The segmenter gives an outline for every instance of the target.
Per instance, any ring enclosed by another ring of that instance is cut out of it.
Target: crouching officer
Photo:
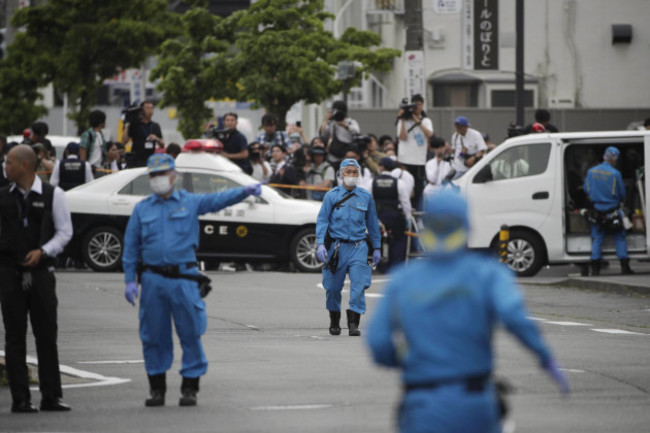
[[[602,247],[605,236],[609,231],[613,236],[615,243],[617,256],[621,263],[622,274],[632,274],[633,272],[630,267],[626,241],[626,232],[622,223],[623,215],[619,205],[625,201],[626,192],[621,173],[615,168],[620,152],[616,147],[609,146],[604,153],[604,162],[590,169],[584,181],[584,189],[597,216],[595,222],[591,222],[592,252],[591,257],[592,275],[597,276],[600,272],[602,256]],[[610,221],[614,224],[606,224]]]
[[[339,173],[344,183],[328,191],[324,198],[317,220],[316,232],[318,245],[317,256],[321,262],[327,262],[323,270],[323,285],[326,292],[326,307],[329,312],[330,320],[329,331],[331,335],[338,335],[342,332],[340,326],[342,290],[346,274],[350,275],[350,298],[347,313],[349,336],[360,336],[359,326],[361,314],[365,313],[366,308],[364,291],[371,285],[371,268],[368,262],[369,248],[372,247],[372,266],[376,266],[381,258],[380,249],[381,241],[375,205],[370,192],[356,186],[359,179],[360,164],[354,159],[346,159],[341,162]],[[366,228],[368,232],[370,246],[367,241]]]
[[[205,304],[201,297],[198,281],[203,280],[196,267],[195,251],[199,243],[199,225],[198,216],[210,212],[215,212],[239,202],[248,196],[261,194],[260,183],[213,194],[193,194],[173,188],[177,177],[174,159],[168,154],[154,154],[147,159],[147,170],[153,194],[137,204],[128,222],[124,240],[123,265],[126,285],[125,294],[127,301],[134,305],[138,294],[136,276],[140,263],[142,289],[139,312],[139,332],[142,343],[146,370],[149,380],[151,397],[144,402],[146,406],[164,406],[166,386],[166,371],[171,367],[173,359],[173,347],[171,329],[172,317],[183,349],[181,373],[182,378],[180,406],[196,406],[196,395],[199,390],[199,379],[207,370],[207,362],[200,339],[206,328]]]
[[[379,174],[372,182],[372,194],[376,204],[379,219],[391,234],[390,241],[388,262],[383,266],[383,262],[379,264],[378,269],[384,273],[394,265],[404,261],[406,252],[406,222],[411,214],[410,192],[408,186],[403,181],[392,176],[391,171],[396,167],[396,163],[389,157],[384,157],[378,162]]]
[[[493,369],[492,343],[495,326],[500,322],[527,348],[537,356],[541,367],[548,371],[564,393],[568,393],[568,382],[541,336],[534,322],[528,318],[521,294],[508,268],[489,257],[465,251],[468,232],[467,202],[454,191],[445,190],[428,196],[425,200],[424,230],[419,233],[429,253],[424,259],[412,262],[394,273],[369,325],[367,341],[375,362],[381,365],[401,369],[404,392],[398,416],[400,432],[446,431],[463,432],[500,432],[499,411],[495,387],[490,377]]]

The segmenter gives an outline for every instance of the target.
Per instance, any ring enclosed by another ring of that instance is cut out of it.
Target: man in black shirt
[[[246,137],[236,129],[238,121],[238,117],[236,113],[230,112],[232,113],[226,113],[223,117],[224,125],[227,130],[225,138],[223,141],[224,148],[220,155],[229,159],[234,163],[241,167],[244,172],[250,175],[253,171],[249,156],[248,145]]]
[[[126,144],[131,138],[132,142],[131,152],[127,157],[127,164],[129,168],[146,166],[146,161],[155,151],[155,147],[164,148],[164,142],[159,124],[151,120],[154,113],[154,103],[150,101],[145,101],[141,104],[142,112],[140,121],[125,125],[125,133],[122,137],[122,143]]]

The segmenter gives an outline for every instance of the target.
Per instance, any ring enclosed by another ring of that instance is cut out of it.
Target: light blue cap
[[[444,189],[438,193],[430,194],[425,200],[424,208],[425,212],[423,219],[424,224],[433,231],[439,234],[446,234],[461,227],[467,230],[469,226],[467,201],[457,192],[450,189]]]
[[[620,153],[620,152],[616,147],[612,146],[610,146],[605,150],[604,157],[607,158],[613,158],[615,159],[619,157]]]
[[[150,173],[162,172],[171,170],[175,170],[175,163],[174,158],[170,155],[162,153],[155,153],[148,158],[147,163],[147,173],[152,174]]]
[[[340,168],[343,168],[349,166],[353,166],[357,168],[358,169],[360,169],[360,165],[359,164],[355,159],[349,158],[343,160],[340,165]]]

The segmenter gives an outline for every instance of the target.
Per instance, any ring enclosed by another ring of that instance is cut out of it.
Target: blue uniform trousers
[[[591,258],[593,260],[602,260],[602,248],[605,237],[607,233],[599,224],[591,224],[592,251]],[[617,232],[610,233],[614,238],[616,249],[616,254],[619,259],[625,259],[629,258],[627,249],[626,238],[626,232],[624,229]]]
[[[407,392],[403,397],[398,416],[399,432],[404,433],[443,433],[447,432],[460,433],[497,433],[501,432],[497,399],[491,380],[483,391],[471,392],[467,391],[464,383],[450,384],[433,389],[420,389]]]
[[[337,244],[339,245],[339,258],[337,271],[334,275],[329,269],[323,269],[323,285],[326,292],[326,307],[328,311],[341,311],[342,290],[346,275],[349,274],[351,283],[349,304],[351,310],[361,314],[365,314],[366,308],[364,291],[371,285],[371,268],[368,262],[368,247],[366,241],[363,240],[355,243],[333,242],[328,252],[328,257],[331,259]]]
[[[197,282],[189,280],[167,278],[150,271],[145,271],[142,275],[142,289],[139,313],[140,324],[139,331],[142,343],[146,370],[148,375],[156,375],[165,373],[171,366],[173,361],[173,347],[171,322],[172,318],[183,350],[181,376],[189,378],[198,378],[207,371],[207,362],[200,339],[201,335],[205,332],[207,321],[204,302],[201,298]]]

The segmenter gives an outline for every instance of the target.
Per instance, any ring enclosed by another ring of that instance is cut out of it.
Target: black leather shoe
[[[15,413],[37,413],[38,409],[32,404],[28,401],[23,401],[19,402],[16,402],[12,404],[11,412]]]
[[[148,407],[155,407],[164,406],[165,402],[165,392],[161,390],[151,390],[150,397],[150,398],[145,401],[145,406]]]
[[[196,391],[192,390],[183,390],[182,395],[182,396],[179,401],[179,406],[196,406],[197,402]]]
[[[58,398],[54,399],[47,399],[41,401],[40,410],[43,411],[70,411],[71,407],[63,402]]]

